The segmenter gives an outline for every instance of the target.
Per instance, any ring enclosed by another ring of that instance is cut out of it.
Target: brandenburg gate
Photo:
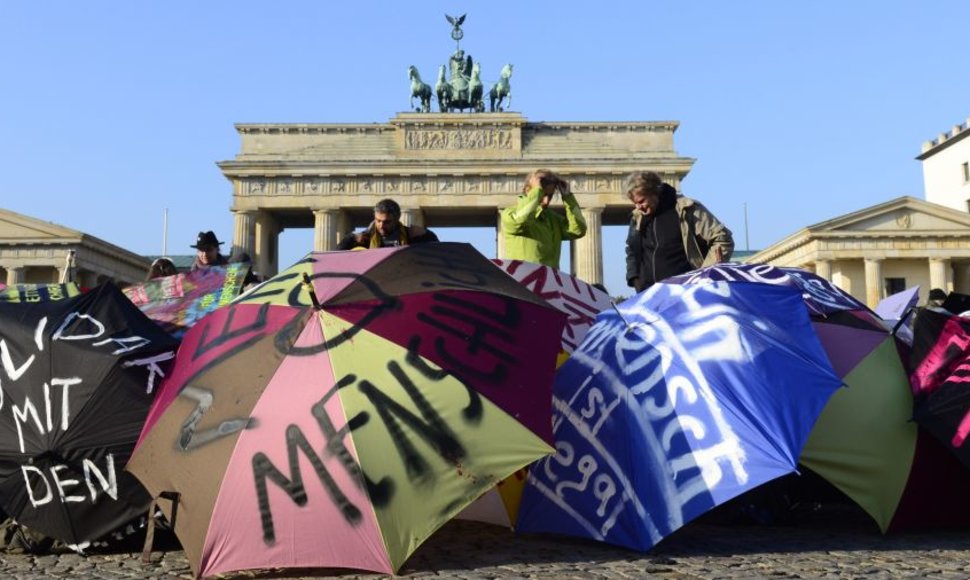
[[[632,207],[621,188],[627,174],[641,170],[654,171],[677,189],[695,160],[677,155],[673,139],[677,121],[595,122],[530,122],[517,112],[402,112],[385,123],[349,124],[238,124],[242,148],[235,158],[218,164],[233,188],[234,246],[249,253],[259,274],[272,275],[278,271],[278,236],[286,228],[314,228],[314,251],[334,250],[341,236],[370,223],[373,207],[382,198],[392,198],[401,205],[403,223],[424,225],[432,229],[452,226],[496,228],[497,254],[501,255],[500,210],[515,203],[528,173],[541,167],[557,172],[571,183],[588,225],[588,235],[571,243],[571,273],[591,283],[603,282],[602,226],[628,224]],[[622,260],[623,247],[607,248],[612,260]]]

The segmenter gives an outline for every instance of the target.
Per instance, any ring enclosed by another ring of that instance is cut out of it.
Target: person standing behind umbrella
[[[192,271],[213,266],[223,266],[229,263],[228,259],[220,253],[220,247],[224,242],[219,242],[213,231],[208,231],[204,232],[199,232],[196,244],[189,247],[196,248],[197,252],[196,258],[191,267]]]
[[[172,260],[166,257],[159,257],[152,262],[147,274],[146,281],[157,278],[175,275],[178,273],[177,269]]]
[[[635,172],[626,179],[626,194],[634,205],[626,245],[627,283],[639,292],[664,279],[706,266],[729,260],[734,248],[732,232],[700,203],[695,200],[678,194],[672,186],[662,182],[658,174],[651,172]]]
[[[515,206],[502,210],[501,218],[504,246],[501,259],[520,260],[542,264],[554,268],[559,269],[562,241],[582,238],[586,234],[587,225],[581,213],[581,209],[567,182],[549,170],[541,169],[532,172],[526,179],[522,192]],[[557,191],[561,194],[566,215],[547,209]]]
[[[400,222],[401,209],[398,203],[391,199],[383,199],[374,206],[374,219],[365,231],[357,233],[350,233],[341,240],[337,246],[337,250],[368,249],[399,246],[439,241],[436,235],[430,230],[419,225],[407,226]]]

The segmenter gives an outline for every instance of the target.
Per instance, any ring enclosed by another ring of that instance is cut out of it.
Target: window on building
[[[885,295],[888,296],[902,291],[906,289],[906,282],[905,278],[885,278]]]
[[[962,175],[964,183],[970,182],[970,162],[963,162],[962,165]]]

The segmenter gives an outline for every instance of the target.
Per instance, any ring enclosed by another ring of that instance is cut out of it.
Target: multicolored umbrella
[[[718,280],[789,286],[801,290],[805,308],[812,316],[812,325],[836,373],[848,387],[835,393],[820,416],[800,456],[800,463],[817,473],[857,503],[886,531],[968,522],[970,501],[958,496],[959,482],[970,482],[936,446],[934,442],[912,422],[913,401],[901,356],[905,347],[892,336],[887,325],[871,310],[844,291],[814,274],[797,269],[760,265],[722,264],[670,280],[690,284]],[[931,484],[934,474],[946,475],[946,482]]]
[[[501,479],[551,451],[551,384],[564,316],[501,271],[468,244],[438,243],[354,252],[315,253],[199,322],[185,335],[171,379],[166,382],[128,468],[155,494],[178,494],[174,526],[195,572],[204,576],[239,570],[290,567],[341,567],[393,573],[431,533]],[[306,275],[311,293],[300,280]]]
[[[240,294],[245,277],[251,266],[247,263],[232,263],[225,266],[213,266],[179,274],[159,278],[125,288],[124,292],[146,315],[177,338],[181,338],[185,331],[205,315],[219,307],[228,304]]]
[[[137,439],[166,365],[175,355],[176,341],[151,322],[113,285],[105,285],[73,298],[32,302],[0,302],[0,506],[20,523],[47,536],[75,545],[99,538],[145,512],[151,499],[136,479],[123,470]]]
[[[565,533],[641,550],[647,550],[685,523],[741,493],[795,470],[801,447],[828,398],[840,385],[813,331],[799,291],[781,286],[712,282],[693,285],[657,284],[612,310],[601,312],[581,345],[558,371],[554,388],[556,455],[531,467],[517,526],[518,531]]]

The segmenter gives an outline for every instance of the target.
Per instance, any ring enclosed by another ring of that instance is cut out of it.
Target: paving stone
[[[882,536],[874,526],[859,521],[835,522],[824,525],[763,527],[690,524],[646,554],[589,541],[538,535],[514,535],[501,528],[472,522],[455,521],[423,545],[406,564],[399,575],[406,578],[454,578],[466,580],[500,580],[516,578],[591,578],[616,579],[649,577],[667,580],[773,578],[970,578],[970,530]],[[142,563],[140,553],[78,555],[73,553],[43,555],[0,554],[0,577],[30,580],[44,578],[89,578],[155,580],[193,577],[183,551],[155,552],[151,565]],[[301,570],[286,576],[290,578],[338,578],[342,580],[376,580],[384,576],[350,571]],[[234,578],[275,578],[284,574],[281,570],[241,573]]]

